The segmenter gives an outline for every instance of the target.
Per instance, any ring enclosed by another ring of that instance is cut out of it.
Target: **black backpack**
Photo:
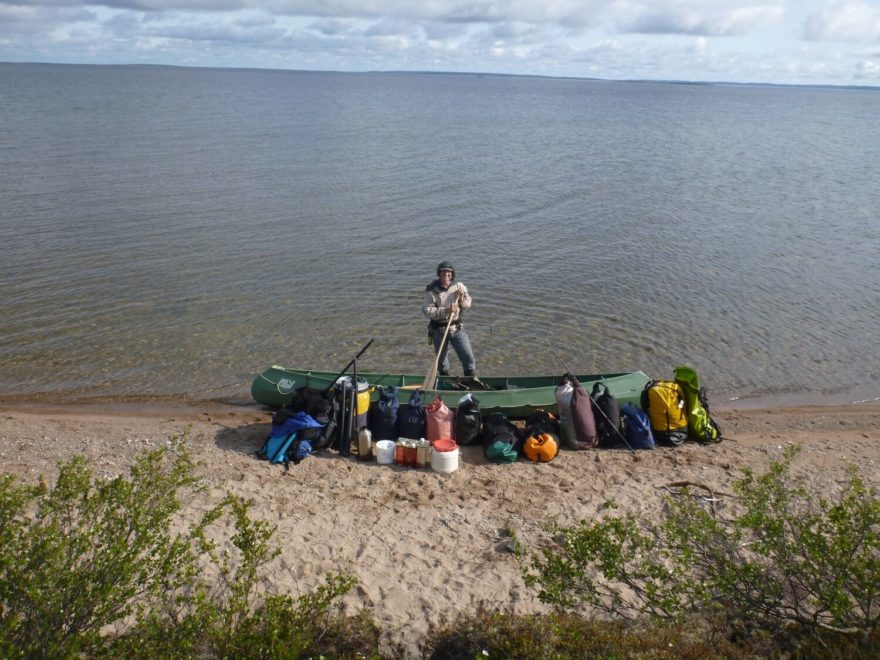
[[[299,411],[305,412],[318,422],[325,425],[321,428],[303,429],[298,436],[300,440],[308,440],[313,452],[332,447],[338,440],[339,403],[334,389],[326,394],[320,389],[306,386],[296,390],[291,400],[275,413],[272,420],[273,425],[280,425],[289,417]]]
[[[536,437],[544,433],[552,435],[559,439],[560,433],[560,423],[558,419],[551,414],[543,410],[538,410],[531,415],[527,420],[525,430],[523,437],[527,438],[532,436]]]
[[[596,382],[593,387],[591,396],[596,427],[600,447],[614,447],[622,444],[623,438],[621,431],[621,421],[619,404],[611,394],[606,385],[601,382]]]
[[[273,423],[282,423],[289,415],[299,411],[305,412],[318,422],[324,424],[328,423],[331,406],[332,393],[325,395],[323,390],[311,387],[305,386],[296,390],[290,401],[283,405],[273,419]]]

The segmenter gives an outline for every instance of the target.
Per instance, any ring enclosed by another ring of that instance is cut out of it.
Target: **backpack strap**
[[[698,400],[701,406],[705,409],[708,419],[708,423],[704,440],[708,442],[712,442],[710,426],[714,427],[717,432],[715,443],[719,442],[723,439],[721,427],[711,415],[708,400],[707,391],[705,387],[700,387],[697,393]]]
[[[284,464],[284,473],[288,472],[291,461],[297,466],[301,461],[301,459],[297,457],[298,450],[303,440],[297,433],[295,438],[286,451],[284,457],[283,466]]]
[[[648,381],[645,385],[643,389],[640,397],[642,410],[647,413],[649,409],[649,398],[648,393],[651,388],[658,382],[652,379]]]

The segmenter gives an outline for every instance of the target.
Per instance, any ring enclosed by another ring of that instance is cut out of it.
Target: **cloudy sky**
[[[630,79],[661,79],[754,82],[880,85],[880,0],[246,0],[0,0],[0,61],[127,64],[134,63],[351,71],[398,70],[479,72]]]

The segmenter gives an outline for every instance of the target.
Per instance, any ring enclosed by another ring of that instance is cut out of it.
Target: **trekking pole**
[[[347,406],[349,405],[348,398],[348,389],[344,380],[339,383],[341,390],[341,403],[339,413],[339,424],[338,428],[339,434],[338,436],[339,440],[338,452],[340,456],[348,456],[350,452],[350,415]]]
[[[336,449],[341,455],[343,437],[345,429],[344,420],[344,415],[346,394],[341,382],[337,382],[335,385],[336,389],[334,395],[339,403],[336,414],[337,422],[337,444]]]
[[[348,398],[347,400],[349,408],[345,417],[345,425],[346,429],[344,439],[342,455],[348,457],[351,453],[351,446],[353,421],[352,412],[355,406],[356,395],[354,389],[348,387],[345,381],[343,381],[343,385],[347,392]]]
[[[592,396],[590,396],[591,401],[593,401],[593,405],[591,407],[599,412],[611,428],[613,428],[616,433],[621,439],[634,456],[635,454],[635,450],[628,442],[617,426],[615,426],[607,416],[592,399]],[[554,351],[550,351],[568,373],[572,374],[565,362]],[[605,386],[608,391],[607,384],[606,386]]]
[[[359,391],[357,364],[357,358],[354,358],[352,365],[352,378],[353,384],[352,397],[351,430],[349,439],[357,444],[357,435],[359,430],[358,419]]]

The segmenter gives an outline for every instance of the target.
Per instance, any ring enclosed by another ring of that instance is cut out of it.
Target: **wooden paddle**
[[[453,318],[453,314],[450,313],[442,340],[438,350],[436,351],[436,355],[431,369],[428,373],[422,385],[422,389],[426,391],[433,390],[437,381],[439,361],[441,353],[450,329]],[[455,305],[459,303],[460,298],[460,294],[456,299]]]

